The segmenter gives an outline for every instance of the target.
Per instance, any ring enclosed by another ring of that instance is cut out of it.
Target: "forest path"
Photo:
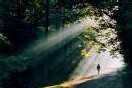
[[[124,88],[123,85],[123,81],[121,75],[120,76],[117,72],[114,72],[100,76],[95,79],[87,81],[84,82],[76,85],[75,88]]]
[[[112,73],[104,74],[98,75],[100,76],[93,74],[95,75],[91,75],[83,77],[77,80],[73,80],[62,84],[48,87],[43,87],[46,88],[132,88],[128,86],[130,86],[130,82],[129,85],[127,81],[126,83],[126,79],[124,79],[123,80],[124,76],[117,72],[110,72]],[[126,78],[126,76],[124,77]]]
[[[55,86],[45,87],[46,88],[58,88],[58,86],[64,88],[125,88],[123,87],[123,83],[124,79],[123,81],[122,76],[120,73],[122,73],[122,72],[121,68],[122,69],[124,65],[124,63],[121,58],[122,57],[117,58],[113,58],[111,57],[109,52],[104,52],[100,54],[96,53],[92,50],[91,49],[91,53],[90,51],[92,57],[82,59],[82,62],[81,60],[78,66],[75,70],[71,76],[71,79],[68,81],[56,86],[55,84]],[[97,75],[97,70],[96,68],[98,63],[100,64],[101,68],[101,70],[100,75]]]
[[[122,69],[124,66],[123,58],[120,54],[118,57],[117,59],[117,57],[113,58],[110,54],[110,52],[103,52],[99,54],[100,53],[96,53],[93,51],[91,51],[91,55],[93,53],[92,57],[90,58],[86,58],[85,61],[82,61],[79,65],[81,66],[78,66],[77,70],[73,73],[73,77],[76,81],[76,79],[79,74],[83,75],[78,79],[78,83],[77,81],[76,84],[69,88],[75,87],[76,88],[124,88],[122,84],[123,84],[122,75],[119,73],[122,73]],[[101,67],[100,75],[97,75],[97,64],[99,63]],[[83,63],[82,62],[85,62],[85,64]]]

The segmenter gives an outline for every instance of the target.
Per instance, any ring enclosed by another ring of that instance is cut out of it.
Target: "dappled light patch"
[[[45,88],[56,88],[60,87],[65,88],[73,88],[77,85],[87,81],[90,80],[95,79],[97,75],[89,74],[90,75],[80,77],[74,80],[70,80],[61,84],[56,85],[52,86],[42,87]]]
[[[81,50],[81,54],[84,58],[89,57],[90,57],[90,52],[84,49],[85,50]]]

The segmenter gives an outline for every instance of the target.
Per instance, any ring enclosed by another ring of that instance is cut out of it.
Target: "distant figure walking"
[[[97,66],[98,76],[100,74],[100,70],[101,68],[99,63]]]

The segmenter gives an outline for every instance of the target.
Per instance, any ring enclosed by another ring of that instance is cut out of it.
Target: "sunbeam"
[[[111,53],[107,51],[100,53],[95,52],[94,48],[93,47],[90,51],[90,53],[93,53],[93,55],[91,55],[91,57],[86,58],[82,59],[78,65],[78,66],[75,70],[71,75],[70,80],[73,80],[83,78],[85,76],[89,77],[91,75],[97,75],[97,68],[96,68],[98,63],[100,64],[101,68],[101,74],[106,74],[111,72],[115,72],[119,69],[117,68],[120,68],[124,66],[123,57],[119,54],[117,59],[117,57],[113,58],[112,57],[110,54]]]
[[[44,38],[40,40],[41,42],[40,41],[37,45],[33,46],[29,47],[31,48],[26,49],[25,54],[24,52],[24,57],[28,57],[25,59],[29,59],[29,58],[34,60],[37,61],[35,60],[40,61],[39,60],[39,58],[46,56],[48,54],[56,50],[70,41],[71,40],[77,36],[84,30],[91,27],[99,27],[98,24],[98,22],[93,19],[91,19],[88,17],[85,18],[81,19],[77,21],[72,24],[71,25],[70,27],[66,28],[65,27],[62,31],[60,28],[60,31],[54,33],[49,35],[46,39]],[[36,59],[36,60],[34,58],[38,58],[38,59]],[[42,54],[44,55],[39,55]],[[61,43],[61,46],[60,45]]]

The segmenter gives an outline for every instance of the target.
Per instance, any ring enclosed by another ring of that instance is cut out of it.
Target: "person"
[[[100,70],[101,68],[99,63],[97,66],[98,76],[100,74]]]

